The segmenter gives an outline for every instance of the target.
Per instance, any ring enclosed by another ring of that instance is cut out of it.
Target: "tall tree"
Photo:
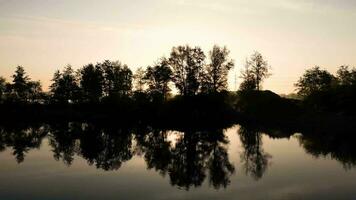
[[[0,101],[1,103],[4,98],[5,93],[6,89],[6,79],[0,76]]]
[[[13,79],[12,90],[14,98],[21,101],[27,101],[29,94],[29,85],[30,78],[27,76],[25,71],[23,67],[22,66],[18,66],[13,76],[12,75]]]
[[[216,45],[211,49],[213,50],[209,52],[210,64],[206,65],[203,82],[202,89],[205,92],[219,92],[225,90],[227,90],[227,83],[229,70],[234,66],[234,61],[229,58],[229,54],[230,52],[226,47],[222,47],[222,48]]]
[[[340,66],[340,67],[337,72],[337,78],[339,82],[340,85],[348,86],[352,85],[356,85],[356,70],[355,68],[349,69],[349,66]]]
[[[265,78],[267,78],[270,76],[268,62],[263,58],[262,54],[256,51],[251,55],[250,59],[247,60],[245,70],[242,74],[243,77],[248,78],[247,81],[245,78],[244,83],[245,84],[249,83],[250,84],[254,82],[255,84],[255,90],[260,90],[261,88],[261,84]],[[250,87],[251,86],[247,87],[250,88]]]
[[[104,80],[103,71],[101,68],[100,63],[95,66],[93,64],[89,64],[82,67],[79,72],[80,76],[80,85],[84,98],[83,100],[87,102],[99,102],[103,94],[103,86]]]
[[[144,77],[147,82],[149,89],[149,93],[152,95],[157,96],[155,95],[161,96],[164,101],[167,97],[171,89],[169,87],[169,83],[171,80],[172,76],[172,72],[170,68],[169,67],[167,59],[163,59],[153,67],[148,67],[146,71],[145,77]]]
[[[141,93],[144,92],[145,82],[146,82],[145,79],[145,72],[142,67],[139,67],[136,71],[133,76],[134,82],[134,88],[135,92]]]
[[[41,81],[31,81],[28,83],[29,87],[29,101],[33,103],[40,103],[41,99],[42,101],[43,99],[44,94],[42,90],[42,86],[40,82]]]
[[[112,62],[108,60],[105,60],[101,65],[102,68],[104,73],[104,91],[107,96],[117,95],[122,96],[126,96],[130,94],[132,89],[132,80],[133,76],[132,72],[128,67],[127,65],[122,64],[119,62]]]
[[[133,74],[131,70],[127,65],[123,65],[123,66],[120,71],[119,76],[118,82],[116,83],[116,87],[121,95],[126,95],[126,96],[131,94],[132,90],[132,84]]]
[[[249,65],[249,60],[246,59],[245,66],[244,64],[244,68],[241,72],[241,76],[240,76],[243,80],[239,88],[243,91],[247,91],[256,90],[256,80],[251,68],[250,63]]]
[[[187,45],[183,46],[174,47],[171,52],[169,60],[169,64],[172,70],[173,74],[172,79],[176,87],[179,91],[181,95],[187,96],[191,96],[197,94],[200,88],[203,71],[204,61],[206,56],[199,46],[193,48]]]
[[[42,96],[42,90],[41,85],[39,81],[31,81],[31,79],[27,76],[25,71],[23,67],[22,66],[18,66],[13,76],[13,82],[12,84],[8,83],[5,85],[5,91],[8,95],[8,97],[10,101],[23,102],[38,102]]]
[[[306,70],[306,71],[303,75],[298,81],[295,85],[297,88],[298,94],[305,97],[315,92],[327,90],[331,88],[332,84],[335,80],[335,77],[327,71],[325,70],[319,69],[321,68],[317,66],[313,68]]]
[[[67,65],[62,72],[58,71],[56,71],[52,80],[53,82],[50,88],[52,96],[52,100],[55,102],[59,103],[63,103],[65,104],[70,102],[74,102],[78,101],[79,88],[76,77],[74,71],[70,65]]]

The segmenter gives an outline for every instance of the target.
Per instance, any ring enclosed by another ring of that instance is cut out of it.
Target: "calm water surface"
[[[284,135],[268,134],[246,129],[237,125],[224,130],[196,131],[166,131],[149,129],[141,130],[127,130],[108,128],[99,128],[85,124],[69,124],[65,126],[50,127],[46,125],[22,128],[18,127],[1,129],[0,144],[0,199],[8,200],[31,199],[199,199],[356,199],[356,158],[355,149],[349,140],[331,138],[323,139],[304,136],[300,134]]]

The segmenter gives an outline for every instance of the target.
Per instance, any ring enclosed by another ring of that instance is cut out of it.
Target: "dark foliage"
[[[249,119],[254,119],[260,121],[264,121],[285,122],[294,120],[298,118],[301,114],[301,109],[298,105],[298,101],[289,99],[283,98],[276,94],[270,91],[246,90],[248,91],[239,91],[237,96],[237,100],[235,104],[236,109]]]
[[[4,120],[47,120],[51,121],[70,120],[101,120],[116,121],[129,124],[164,124],[168,127],[178,127],[182,126],[199,127],[204,126],[209,127],[215,124],[222,124],[226,125],[238,122],[251,122],[281,124],[292,126],[308,127],[325,124],[324,128],[328,127],[326,123],[334,120],[342,126],[342,121],[348,122],[355,116],[356,70],[345,66],[340,67],[336,76],[318,67],[308,70],[300,79],[296,85],[298,89],[298,94],[302,96],[301,100],[297,100],[284,98],[270,91],[260,91],[262,81],[269,76],[269,66],[260,53],[256,52],[248,59],[242,75],[244,79],[237,93],[227,92],[227,76],[234,63],[229,57],[229,51],[224,47],[214,46],[209,55],[210,62],[205,62],[206,57],[201,48],[186,46],[173,47],[169,58],[163,58],[153,66],[146,69],[138,69],[134,75],[128,66],[118,61],[112,61],[106,60],[100,63],[86,65],[76,71],[69,65],[62,70],[55,73],[49,93],[43,93],[40,82],[30,80],[23,67],[17,67],[13,77],[12,83],[8,83],[4,78],[0,78],[0,108],[3,114],[0,118]],[[175,96],[171,94],[173,83],[180,94]]]
[[[337,76],[336,77],[331,74],[325,70],[320,69],[319,67],[315,67],[305,72],[296,85],[299,93],[303,98],[303,104],[306,110],[308,110],[311,112],[328,112],[346,115],[355,115],[355,108],[354,103],[356,100],[356,71],[354,68],[350,70],[347,66],[341,66],[337,72]]]
[[[241,71],[241,78],[243,78],[243,81],[240,86],[240,90],[260,90],[263,80],[271,75],[269,72],[269,68],[267,61],[263,58],[262,54],[257,51],[253,53],[249,59],[246,59],[245,68],[245,69]]]

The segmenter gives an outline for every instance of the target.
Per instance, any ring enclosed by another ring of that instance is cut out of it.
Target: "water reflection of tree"
[[[183,136],[179,138],[176,144],[174,149],[172,149],[172,160],[168,170],[169,172],[170,180],[172,185],[176,185],[183,188],[188,189],[192,186],[196,187],[201,185],[205,178],[205,173],[204,166],[207,153],[203,147],[203,141],[198,139],[202,136],[199,133],[190,132],[186,131]]]
[[[131,159],[133,155],[132,146],[132,135],[128,129],[119,129],[112,127],[107,127],[109,128],[104,128],[95,133],[100,135],[89,138],[87,138],[91,136],[84,133],[81,141],[81,153],[86,160],[87,158],[88,164],[95,164],[97,168],[100,168],[106,170],[116,170],[120,168],[123,162],[125,162]],[[90,144],[92,144],[95,143],[95,149],[92,149]],[[90,132],[93,130],[89,130],[89,134]],[[95,141],[92,140],[95,139]]]
[[[103,128],[99,126],[95,126],[91,124],[81,123],[69,123],[65,125],[52,126],[51,130],[50,145],[53,149],[55,160],[62,160],[65,164],[70,165],[72,164],[75,154],[81,155],[89,164],[105,170],[115,170],[120,168],[123,162],[130,160],[133,157],[131,148],[132,142],[132,136],[129,130],[111,127],[107,127]]]
[[[202,131],[198,132],[194,131],[186,131],[183,133],[176,133],[177,138],[174,145],[167,139],[168,135],[167,131],[155,130],[138,140],[138,144],[142,146],[141,149],[143,151],[146,162],[149,169],[154,169],[164,176],[168,173],[171,184],[188,190],[191,187],[196,187],[201,186],[208,174],[210,184],[215,188],[226,187],[230,182],[230,176],[234,173],[235,169],[233,165],[229,160],[226,145],[228,142],[222,130],[214,131]]]
[[[47,134],[47,130],[46,126],[36,125],[32,126],[28,126],[16,125],[18,126],[3,127],[0,132],[1,136],[0,137],[0,150],[5,150],[7,146],[13,148],[13,154],[19,164],[24,161],[25,156],[31,149],[40,147],[42,140]]]
[[[305,133],[307,134],[299,135],[297,137],[301,145],[307,153],[317,158],[322,157],[329,157],[336,160],[342,164],[345,170],[348,170],[352,168],[356,167],[356,155],[355,136],[351,135],[336,134],[334,133],[315,134]]]
[[[168,140],[168,131],[162,130],[152,129],[154,130],[145,130],[144,133],[140,132],[136,136],[137,145],[141,152],[144,153],[144,158],[148,169],[153,169],[160,173],[163,176],[165,176],[168,170],[172,157],[171,151],[172,147],[171,141]]]
[[[244,150],[240,155],[242,164],[246,174],[251,176],[256,180],[262,178],[267,169],[269,165],[269,160],[272,156],[265,152],[262,146],[262,133],[261,133],[254,129],[240,126],[238,133]]]
[[[0,152],[5,151],[6,149],[6,141],[7,131],[4,130],[4,128],[0,127]]]
[[[56,161],[62,160],[64,164],[69,165],[67,166],[71,165],[74,159],[73,157],[78,150],[78,146],[77,137],[76,137],[81,130],[81,128],[80,124],[76,123],[66,123],[62,124],[56,124],[52,125],[50,129],[49,144],[52,148],[53,156]]]
[[[139,129],[131,129],[113,126],[104,126],[85,123],[59,123],[43,126],[35,126],[0,129],[0,151],[11,146],[14,150],[14,154],[19,163],[23,161],[26,153],[32,148],[39,148],[42,140],[46,135],[55,160],[64,162],[68,166],[72,164],[76,155],[86,159],[89,165],[94,165],[98,168],[105,170],[116,170],[120,168],[123,163],[131,159],[135,154],[143,156],[148,169],[153,169],[163,176],[168,176],[172,185],[186,189],[193,187],[199,187],[208,177],[208,183],[213,187],[217,189],[222,187],[224,188],[229,185],[231,176],[235,170],[234,166],[230,161],[228,156],[227,147],[228,141],[222,129],[207,131],[195,131],[189,130],[182,132],[174,132],[146,127]]]
[[[209,183],[215,188],[220,188],[221,186],[225,188],[230,182],[230,177],[232,173],[234,173],[235,169],[233,165],[229,160],[228,153],[227,154],[226,144],[228,144],[228,141],[223,132],[224,131],[220,129],[218,133],[214,134],[210,134],[210,140],[212,140],[210,143],[210,147],[212,151],[210,158],[208,162],[209,174]]]

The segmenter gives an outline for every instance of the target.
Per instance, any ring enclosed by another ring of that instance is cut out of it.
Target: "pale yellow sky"
[[[0,74],[8,79],[18,65],[22,65],[34,80],[40,79],[46,88],[55,70],[69,64],[77,68],[89,62],[99,62],[105,59],[118,60],[129,65],[132,71],[141,66],[146,67],[162,56],[168,56],[172,46],[188,44],[192,46],[201,46],[207,53],[214,44],[225,45],[231,50],[231,56],[235,61],[237,73],[242,69],[245,58],[256,50],[261,52],[272,67],[272,76],[264,83],[264,88],[280,93],[289,93],[294,91],[293,85],[306,68],[319,65],[334,73],[337,67],[344,64],[356,66],[356,1],[351,0],[206,0],[82,0],[0,0]],[[236,89],[233,72],[230,79],[230,89]]]

